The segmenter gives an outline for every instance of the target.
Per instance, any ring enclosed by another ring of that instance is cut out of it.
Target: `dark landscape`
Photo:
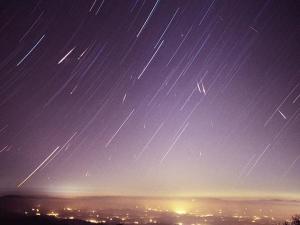
[[[91,197],[69,198],[39,197],[4,196],[0,199],[1,219],[6,224],[79,224],[104,224],[108,225],[129,224],[142,224],[146,225],[155,224],[161,225],[166,224],[183,225],[181,224],[226,225],[248,225],[252,224],[265,225],[278,225],[289,219],[299,211],[300,207],[300,201],[264,200],[232,200],[201,198],[171,198],[119,197]]]

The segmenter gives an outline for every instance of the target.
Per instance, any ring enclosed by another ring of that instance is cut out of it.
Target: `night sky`
[[[269,196],[300,197],[300,95],[299,52],[297,40],[297,1],[276,1],[250,0],[246,1],[204,0],[195,1],[181,0],[134,0],[130,1],[92,0],[7,1],[0,2],[0,193],[16,192],[79,195],[215,196]]]

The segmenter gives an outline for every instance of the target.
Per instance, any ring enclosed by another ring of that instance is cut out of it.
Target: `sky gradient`
[[[34,193],[39,192],[72,195],[220,196],[274,196],[300,198],[300,84],[297,33],[296,1],[191,1],[151,0],[113,1],[106,0],[58,1],[41,1],[1,1],[0,9],[0,192]]]

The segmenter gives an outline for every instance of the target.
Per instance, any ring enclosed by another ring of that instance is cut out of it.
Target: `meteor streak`
[[[58,147],[56,147],[48,157],[40,164],[39,163],[39,167],[38,165],[35,170],[34,170],[21,182],[16,186],[19,188],[28,180],[44,165],[51,157],[60,147],[59,145]]]

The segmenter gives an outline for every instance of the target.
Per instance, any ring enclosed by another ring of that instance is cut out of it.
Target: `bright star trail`
[[[70,195],[183,196],[236,196],[281,197],[300,198],[300,89],[297,11],[296,1],[245,1],[201,0],[197,1],[149,0],[82,0],[76,1],[30,0],[26,1],[0,1],[0,28],[0,193],[38,193]]]
[[[32,172],[19,184],[18,183],[18,187],[21,187],[29,178],[30,180],[30,177],[34,175],[34,173],[40,169],[51,157],[59,148],[59,145],[58,147],[53,150],[53,151],[41,164]]]

